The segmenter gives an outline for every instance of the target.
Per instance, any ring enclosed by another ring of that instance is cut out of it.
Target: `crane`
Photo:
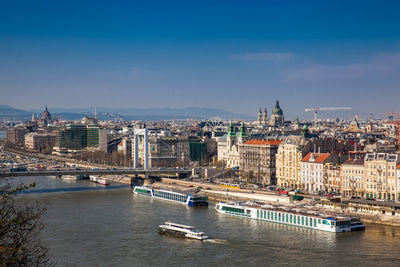
[[[388,117],[389,121],[385,123],[394,124],[396,127],[396,146],[397,144],[399,151],[400,149],[400,113],[390,112],[384,112]]]
[[[318,111],[324,111],[341,110],[350,110],[353,108],[349,107],[316,107],[312,108],[307,108],[306,107],[305,112],[313,111],[314,113],[314,123],[316,126],[317,122],[317,115]]]

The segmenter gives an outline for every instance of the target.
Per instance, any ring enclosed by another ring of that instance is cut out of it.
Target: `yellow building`
[[[396,200],[396,194],[397,190],[396,185],[396,167],[399,162],[399,158],[398,154],[380,153],[368,153],[364,159],[365,171],[365,183],[366,197],[378,199],[389,200]]]
[[[303,157],[302,153],[303,149],[306,144],[306,140],[299,136],[290,136],[280,144],[276,156],[276,170],[277,184],[279,187],[286,188],[286,187],[299,189],[302,188],[300,177],[300,163]]]
[[[342,165],[341,175],[342,185],[341,190],[341,194],[346,197],[356,196],[363,197],[365,196],[365,180],[364,173],[365,175],[364,164],[364,159],[347,159]]]

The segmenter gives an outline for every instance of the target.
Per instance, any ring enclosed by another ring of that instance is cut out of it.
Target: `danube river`
[[[226,216],[215,213],[213,203],[207,208],[189,208],[185,206],[133,195],[127,187],[118,189],[69,191],[69,188],[102,188],[87,181],[68,183],[52,177],[14,178],[26,182],[37,181],[37,189],[52,188],[52,192],[25,194],[19,197],[23,199],[47,200],[50,204],[45,219],[45,228],[43,232],[43,241],[49,246],[53,261],[59,266],[228,266],[294,266],[298,265],[313,266],[400,266],[400,228],[386,226],[368,225],[366,232],[356,232],[335,234]],[[213,239],[205,242],[182,239],[158,234],[158,225],[168,220],[196,226]]]

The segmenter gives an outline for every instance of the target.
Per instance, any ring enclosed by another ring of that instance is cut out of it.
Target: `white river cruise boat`
[[[180,192],[164,189],[157,189],[149,187],[139,186],[134,186],[133,192],[138,195],[142,195],[151,197],[170,201],[183,204],[190,206],[208,206],[208,197],[194,193],[188,192]]]
[[[159,226],[160,233],[163,234],[176,235],[174,236],[190,238],[202,241],[203,240],[204,240],[209,238],[204,233],[197,230],[192,226],[190,226],[169,222],[165,222],[165,224]]]
[[[350,217],[322,214],[319,211],[305,210],[298,208],[293,208],[277,206],[262,203],[240,202],[236,202],[228,203],[220,202],[215,207],[216,211],[223,214],[241,217],[258,220],[283,224],[306,228],[316,230],[320,230],[330,232],[347,232],[357,230],[363,230],[366,228],[358,218],[357,222],[363,226],[358,225],[357,228],[352,225],[352,218]]]

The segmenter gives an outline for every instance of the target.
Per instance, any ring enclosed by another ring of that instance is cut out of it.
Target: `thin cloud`
[[[383,78],[395,73],[400,72],[400,53],[383,53],[373,56],[371,59],[364,63],[358,63],[343,65],[313,64],[303,68],[289,70],[282,73],[283,79],[288,82],[301,81],[311,82],[315,81],[334,80],[355,80],[368,77]]]
[[[235,55],[231,56],[231,58],[236,60],[253,61],[267,61],[286,60],[292,58],[294,55],[291,53],[267,53],[261,52],[263,53],[250,53]]]

